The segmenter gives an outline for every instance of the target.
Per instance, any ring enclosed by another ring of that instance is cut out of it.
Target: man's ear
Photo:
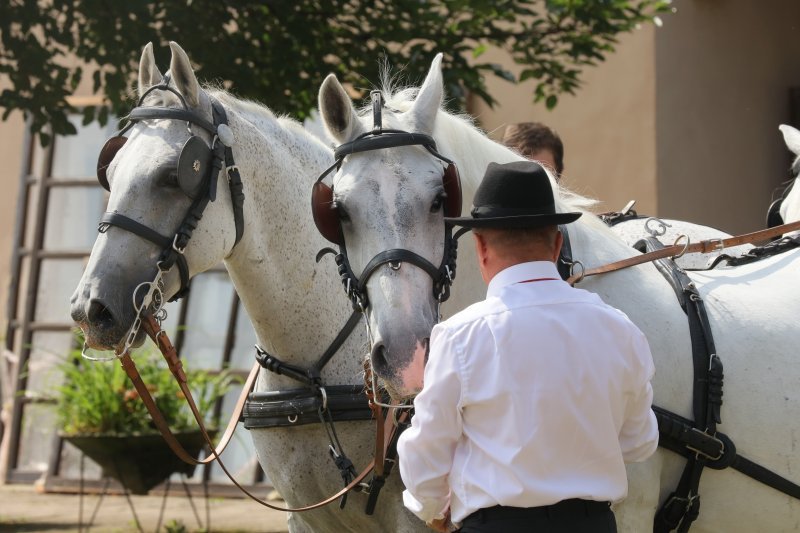
[[[552,260],[556,264],[558,261],[563,243],[563,236],[560,230],[557,230],[555,234],[554,250],[554,254]]]
[[[478,266],[483,278],[484,282],[488,284],[489,280],[487,270],[489,258],[489,250],[487,244],[487,240],[485,236],[478,233],[473,230],[472,234],[474,239],[478,261]]]

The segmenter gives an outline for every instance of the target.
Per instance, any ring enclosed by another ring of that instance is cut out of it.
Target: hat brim
[[[578,219],[583,214],[579,212],[571,213],[542,214],[534,215],[521,215],[497,217],[484,217],[480,218],[466,217],[445,217],[445,222],[454,225],[469,228],[497,228],[520,229],[534,228],[546,226],[568,224]]]

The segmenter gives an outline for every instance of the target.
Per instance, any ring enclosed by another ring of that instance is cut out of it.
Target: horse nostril
[[[370,357],[373,370],[375,372],[380,376],[385,376],[388,369],[387,355],[385,346],[379,342],[373,346]]]
[[[90,303],[89,309],[87,315],[88,322],[93,327],[107,330],[113,328],[115,324],[115,320],[110,310],[102,303],[99,300],[93,299]]]

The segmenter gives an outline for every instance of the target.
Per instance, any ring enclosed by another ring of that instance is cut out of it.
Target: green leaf
[[[90,78],[93,93],[104,95],[114,113],[123,114],[135,103],[134,92],[142,46],[153,41],[156,61],[162,73],[169,68],[170,52],[165,43],[175,39],[187,51],[200,78],[219,80],[241,97],[258,100],[270,106],[275,113],[303,117],[315,103],[321,81],[329,71],[337,72],[341,80],[365,92],[382,78],[378,57],[382,52],[395,72],[402,71],[405,80],[422,80],[436,51],[449,52],[444,74],[454,92],[448,95],[454,108],[464,108],[467,93],[491,102],[484,74],[511,81],[515,78],[507,69],[474,65],[474,60],[485,56],[490,47],[507,51],[521,68],[520,82],[532,78],[545,85],[547,95],[557,95],[578,86],[585,69],[605,59],[620,35],[675,9],[665,0],[545,0],[533,3],[503,0],[398,0],[391,2],[334,2],[330,0],[297,0],[290,2],[205,2],[173,2],[169,3],[76,1],[56,1],[42,9],[37,2],[0,2],[0,73],[7,79],[0,107],[20,110],[30,118],[35,132],[50,126],[60,134],[69,131],[64,122],[71,111],[65,104],[66,98]],[[96,109],[93,120],[106,121],[109,116]],[[203,31],[187,31],[184,20]],[[541,98],[538,88],[533,97]]]
[[[486,44],[480,44],[474,48],[472,52],[472,56],[473,58],[477,58],[484,54],[486,52],[487,48]]]

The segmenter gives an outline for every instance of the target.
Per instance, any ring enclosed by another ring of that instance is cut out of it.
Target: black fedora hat
[[[518,161],[504,164],[490,163],[476,192],[470,217],[446,217],[445,221],[451,224],[471,228],[530,228],[571,223],[581,216],[581,212],[563,213],[556,213],[551,182],[542,166],[532,161]]]

